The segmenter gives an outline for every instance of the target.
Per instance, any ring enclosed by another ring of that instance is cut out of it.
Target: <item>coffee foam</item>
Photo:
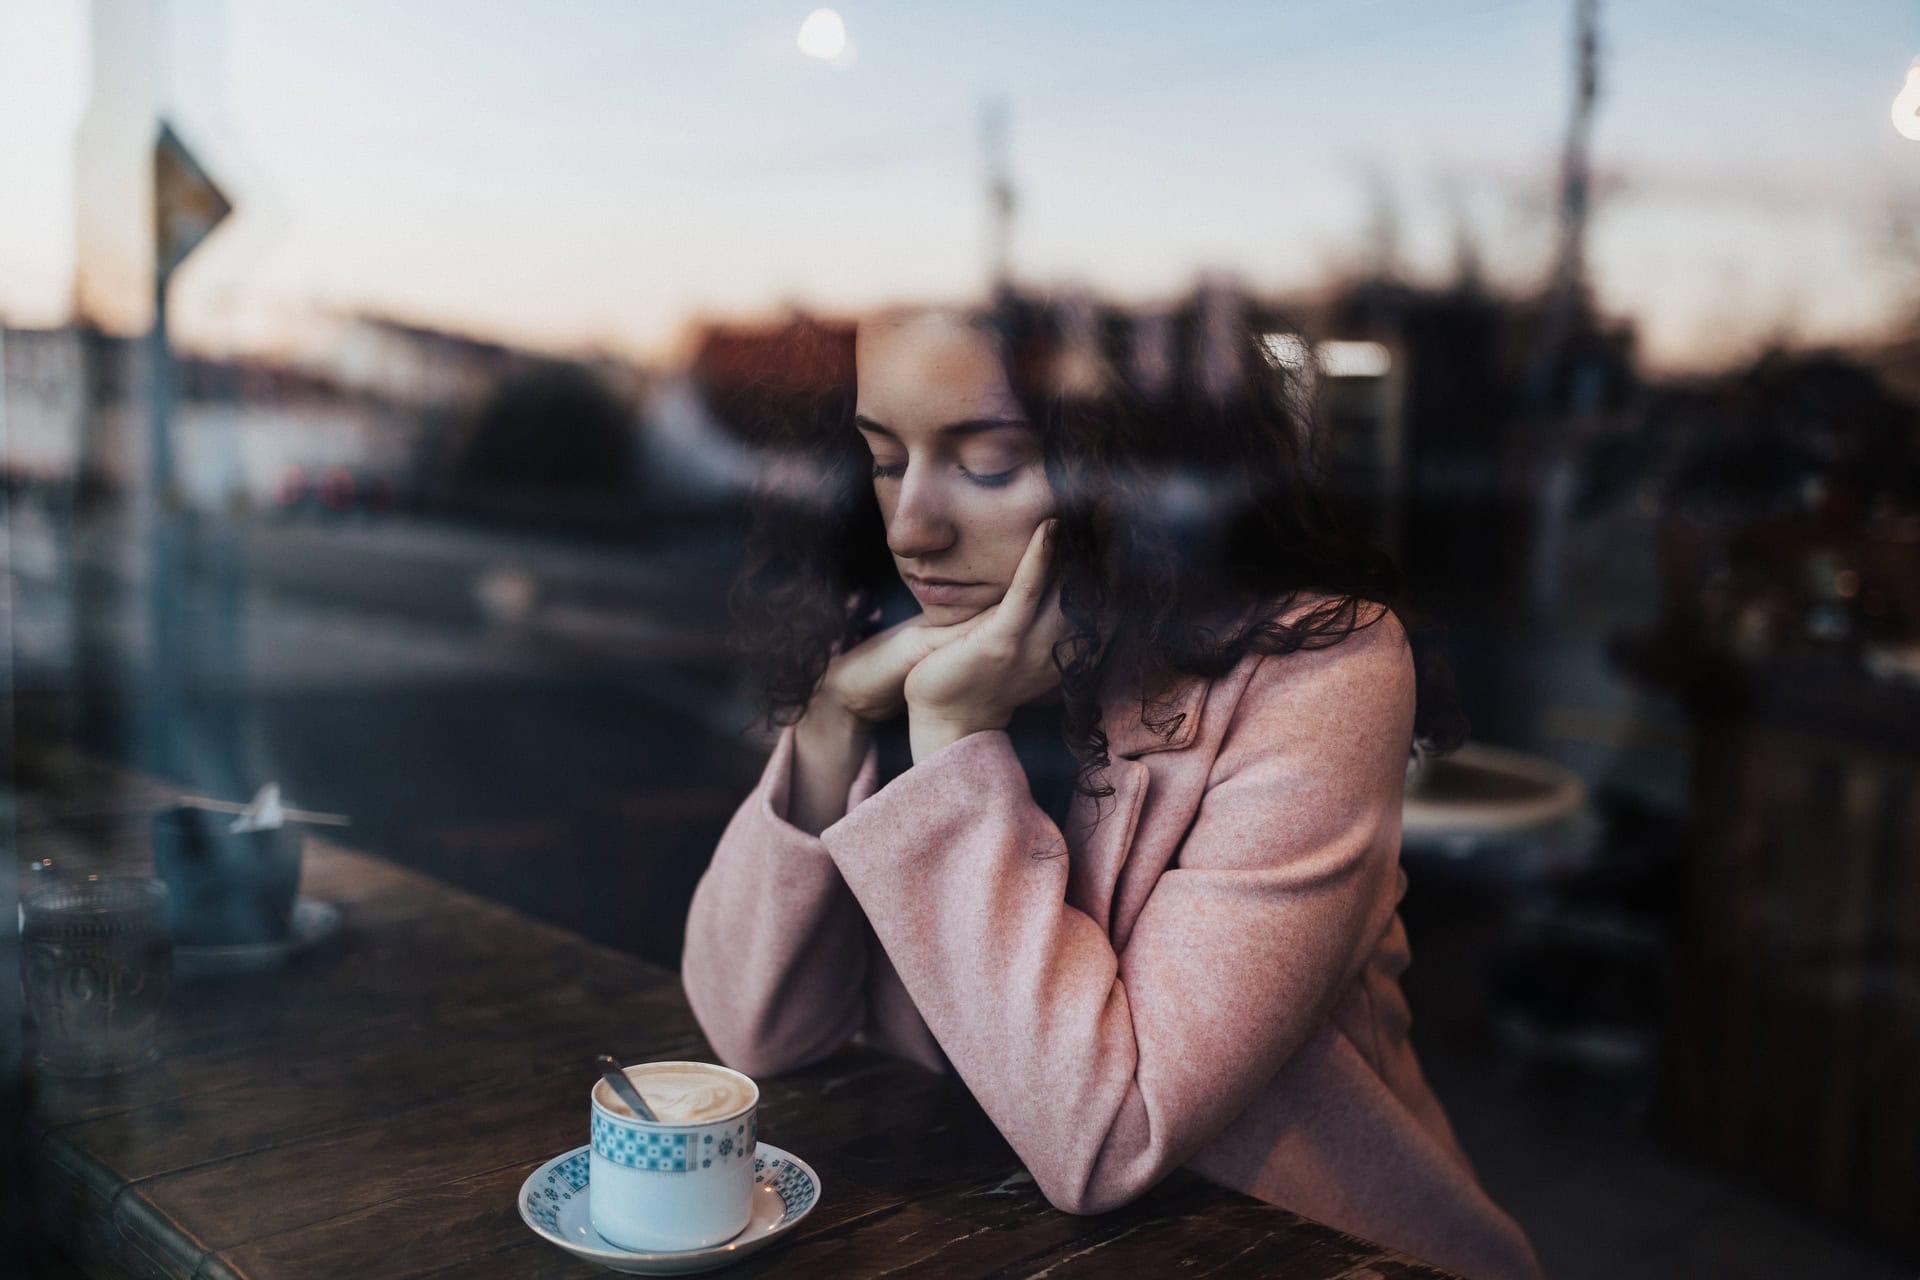
[[[672,1062],[635,1065],[624,1071],[660,1122],[670,1124],[692,1124],[718,1120],[742,1112],[757,1100],[757,1089],[749,1080],[724,1069],[700,1063]],[[634,1119],[634,1114],[603,1081],[594,1090],[599,1104],[613,1114]]]

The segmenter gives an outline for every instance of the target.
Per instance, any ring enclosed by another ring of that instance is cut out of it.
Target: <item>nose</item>
[[[901,559],[913,559],[936,554],[953,546],[957,532],[937,482],[925,469],[910,467],[902,478],[898,499],[887,523],[887,540],[890,551]]]

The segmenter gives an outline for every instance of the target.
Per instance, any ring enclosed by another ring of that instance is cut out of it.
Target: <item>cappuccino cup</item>
[[[685,1251],[720,1244],[743,1231],[751,1218],[759,1089],[749,1077],[722,1066],[688,1060],[636,1064],[623,1070],[657,1118],[652,1123],[636,1116],[603,1080],[595,1082],[591,1096],[591,1149],[589,1171],[589,1217],[594,1230],[610,1243],[631,1252]]]

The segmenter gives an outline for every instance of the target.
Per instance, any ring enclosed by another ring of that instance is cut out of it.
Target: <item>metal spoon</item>
[[[618,1096],[641,1119],[649,1122],[660,1123],[656,1117],[619,1064],[612,1056],[603,1054],[596,1057],[595,1062],[602,1072],[603,1077]]]

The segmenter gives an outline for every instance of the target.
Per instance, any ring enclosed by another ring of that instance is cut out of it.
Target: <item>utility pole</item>
[[[1561,162],[1559,238],[1553,272],[1543,304],[1526,390],[1534,421],[1522,457],[1537,506],[1533,520],[1528,589],[1529,605],[1542,617],[1559,601],[1567,526],[1574,485],[1574,438],[1572,416],[1581,410],[1571,400],[1579,381],[1565,368],[1576,323],[1591,306],[1587,278],[1586,243],[1591,201],[1591,133],[1600,88],[1599,0],[1575,0],[1574,89]]]
[[[1599,92],[1599,53],[1598,20],[1599,0],[1576,0],[1575,61],[1575,87],[1561,165],[1560,200],[1560,234],[1551,289],[1556,300],[1574,301],[1584,289],[1586,235],[1590,209],[1591,166],[1590,153],[1592,123]]]
[[[1011,288],[1012,272],[1010,261],[1012,225],[1016,202],[1010,167],[1009,144],[1009,111],[1007,99],[1003,95],[990,98],[984,103],[981,114],[981,138],[987,183],[988,241],[988,279],[990,290],[996,296]]]
[[[1538,410],[1550,408],[1556,378],[1577,318],[1588,304],[1586,243],[1591,201],[1591,131],[1599,94],[1599,0],[1575,0],[1574,90],[1560,166],[1558,236],[1552,272],[1543,295],[1527,373],[1526,399]]]

